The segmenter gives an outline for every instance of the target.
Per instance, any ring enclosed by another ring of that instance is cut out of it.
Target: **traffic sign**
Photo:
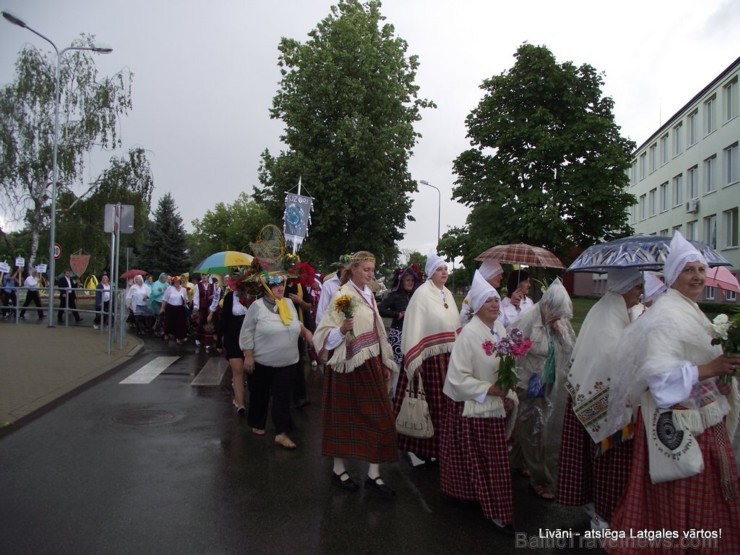
[[[61,246],[59,243],[54,243],[53,250],[53,255],[55,260],[57,260],[61,258],[62,251]]]

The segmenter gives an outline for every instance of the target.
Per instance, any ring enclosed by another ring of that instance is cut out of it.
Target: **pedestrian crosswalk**
[[[128,385],[148,385],[174,364],[184,358],[180,356],[157,356],[146,363],[124,379],[119,382],[119,384]],[[219,386],[228,367],[227,361],[222,358],[209,358],[202,367],[196,369],[195,377],[190,384],[192,386]]]

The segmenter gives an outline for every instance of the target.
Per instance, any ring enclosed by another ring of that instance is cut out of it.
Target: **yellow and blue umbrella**
[[[223,251],[212,254],[207,257],[194,269],[192,273],[211,274],[225,274],[231,272],[233,268],[240,267],[249,266],[254,258],[251,255],[237,251]]]

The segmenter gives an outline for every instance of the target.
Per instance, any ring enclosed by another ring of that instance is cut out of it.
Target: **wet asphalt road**
[[[160,340],[148,339],[144,356],[0,440],[0,552],[5,554],[292,553],[572,553],[579,540],[537,540],[538,530],[571,529],[576,532],[586,529],[589,520],[581,510],[539,500],[530,493],[525,478],[515,477],[516,526],[522,533],[518,540],[497,534],[476,506],[445,498],[438,491],[438,468],[412,468],[403,460],[380,468],[386,480],[398,493],[394,500],[379,499],[363,490],[348,494],[330,486],[330,462],[320,455],[320,375],[309,376],[310,406],[293,412],[297,450],[291,452],[275,446],[270,423],[265,437],[256,437],[232,410],[228,371],[220,385],[194,386],[190,384],[210,358],[190,347],[165,346]],[[119,383],[156,356],[181,356],[148,385]],[[349,461],[348,469],[356,482],[362,480],[366,464]],[[589,553],[603,553],[589,545]]]

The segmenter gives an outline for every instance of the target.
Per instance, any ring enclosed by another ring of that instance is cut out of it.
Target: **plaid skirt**
[[[736,491],[740,492],[740,484],[730,440],[724,422],[712,427],[696,437],[703,456],[705,467],[703,472],[692,477],[656,484],[652,483],[649,476],[649,459],[646,435],[640,414],[638,419],[634,442],[633,459],[629,484],[610,522],[611,531],[624,530],[628,539],[608,542],[605,548],[609,553],[627,554],[634,553],[717,553],[729,555],[740,553],[740,499],[725,500],[720,481],[721,452],[723,457],[729,457],[731,477],[734,481]],[[629,529],[636,530],[669,530],[678,532],[679,538],[660,538],[653,542],[630,540]],[[684,533],[693,529],[706,532],[716,537],[684,537]]]
[[[332,371],[330,366],[326,367],[324,379],[322,417],[323,430],[322,441],[322,452],[323,456],[357,459],[372,463],[393,462],[398,459],[395,426],[382,363],[379,355],[370,359],[350,373],[339,373]]]
[[[568,396],[564,418],[562,440],[560,445],[557,501],[562,504],[571,505],[583,505],[593,500],[596,513],[608,522],[626,488],[630,473],[634,440],[629,440],[616,445],[601,454],[597,455],[598,446],[593,441],[572,410],[572,398]]]
[[[486,519],[498,519],[505,525],[513,522],[514,512],[513,494],[504,418],[470,418],[461,416],[465,404],[445,397],[446,408],[440,441],[440,489],[446,495],[460,499],[479,502]]]
[[[422,379],[430,414],[435,432],[431,438],[425,439],[411,437],[398,433],[398,445],[401,450],[412,452],[420,458],[439,458],[439,442],[440,432],[445,423],[444,413],[446,405],[443,389],[450,357],[450,353],[443,353],[425,359],[419,369]],[[401,371],[396,389],[396,396],[394,406],[394,415],[398,416],[408,385],[408,379],[406,373]]]

